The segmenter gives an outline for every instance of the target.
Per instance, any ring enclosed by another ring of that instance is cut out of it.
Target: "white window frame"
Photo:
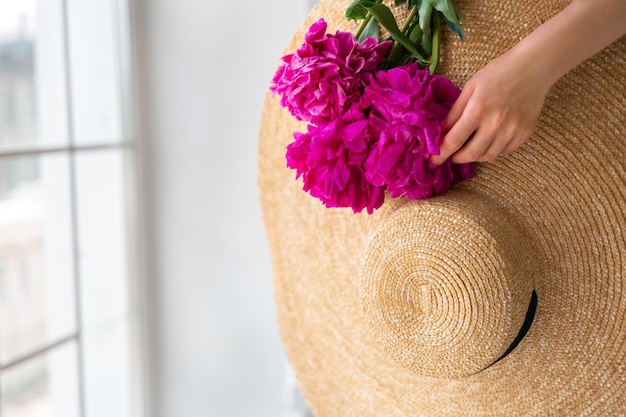
[[[141,191],[141,155],[139,135],[135,120],[136,110],[135,77],[133,61],[133,40],[130,13],[132,0],[115,0],[118,20],[121,24],[116,28],[118,45],[120,52],[121,107],[124,137],[120,141],[112,142],[105,138],[101,141],[84,144],[76,143],[73,127],[72,79],[70,59],[68,0],[62,0],[63,52],[68,140],[65,145],[36,146],[5,150],[0,150],[0,160],[22,157],[38,157],[51,154],[64,154],[68,157],[69,167],[73,270],[76,327],[75,331],[57,340],[53,340],[44,345],[0,365],[0,375],[33,359],[43,356],[57,348],[72,343],[77,344],[79,416],[87,417],[85,406],[83,348],[82,343],[81,279],[79,261],[78,203],[76,177],[76,157],[84,152],[92,152],[118,150],[124,151],[124,201],[126,210],[127,258],[129,312],[131,380],[131,417],[148,417],[146,349],[146,328],[145,323],[146,311],[144,254]]]

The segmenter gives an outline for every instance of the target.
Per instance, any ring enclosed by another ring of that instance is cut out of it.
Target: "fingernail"
[[[442,133],[448,133],[451,127],[447,125],[449,124],[448,123],[447,119],[445,119],[443,120],[442,129]]]

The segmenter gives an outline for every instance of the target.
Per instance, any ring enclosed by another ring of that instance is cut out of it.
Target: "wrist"
[[[520,84],[527,86],[531,86],[537,91],[547,92],[552,86],[562,75],[557,71],[555,66],[546,58],[544,53],[539,49],[527,42],[522,41],[513,48],[501,56],[505,66],[514,74]]]

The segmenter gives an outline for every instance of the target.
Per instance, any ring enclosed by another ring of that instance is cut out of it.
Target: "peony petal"
[[[327,24],[323,18],[321,18],[316,22],[311,25],[305,36],[305,44],[314,42],[322,40],[327,28]]]
[[[351,33],[338,31],[334,34],[326,34],[327,23],[321,18],[311,26],[305,36],[305,41],[295,53],[284,56],[272,79],[270,90],[273,95],[280,95],[280,104],[298,119],[309,122],[306,132],[295,132],[293,141],[286,149],[287,167],[296,170],[297,178],[303,177],[303,189],[329,207],[351,207],[355,213],[366,209],[369,214],[382,205],[386,189],[393,197],[424,198],[447,191],[455,182],[474,176],[474,164],[454,165],[449,161],[439,167],[428,164],[428,156],[439,152],[438,146],[445,117],[461,91],[447,78],[430,74],[415,63],[385,71],[376,71],[390,50],[391,42],[378,42],[371,37],[358,44]]]
[[[373,148],[365,163],[365,177],[375,185],[386,188],[392,197],[424,198],[437,194],[447,192],[454,182],[470,177],[472,171],[471,164],[457,168],[450,164],[435,166],[427,164],[429,155],[439,153],[439,145],[444,118],[461,91],[449,80],[444,77],[429,74],[427,70],[419,68],[418,64],[409,64],[386,71],[380,71],[367,78],[364,94],[372,103],[372,108],[369,118],[371,132],[377,132],[380,138]]]

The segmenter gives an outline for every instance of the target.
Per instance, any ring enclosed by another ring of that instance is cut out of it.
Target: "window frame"
[[[122,140],[111,141],[106,138],[88,143],[77,143],[74,128],[74,118],[71,64],[68,0],[60,0],[63,54],[65,107],[67,130],[67,142],[62,145],[33,145],[0,150],[0,160],[24,157],[39,157],[52,154],[65,154],[68,160],[73,276],[75,309],[74,313],[76,322],[74,331],[59,338],[48,342],[6,362],[0,364],[0,375],[30,361],[71,343],[75,343],[77,352],[79,416],[86,417],[83,338],[81,279],[79,252],[78,197],[76,159],[83,153],[94,152],[121,151],[123,159],[124,194],[122,198],[125,210],[126,260],[128,310],[130,381],[131,417],[143,417],[148,415],[147,386],[147,353],[145,264],[143,210],[141,187],[142,175],[142,150],[137,120],[136,70],[134,48],[135,40],[132,15],[133,0],[111,0],[116,14],[117,27],[113,28],[119,54],[120,105],[122,125]],[[3,400],[0,393],[0,408]]]

